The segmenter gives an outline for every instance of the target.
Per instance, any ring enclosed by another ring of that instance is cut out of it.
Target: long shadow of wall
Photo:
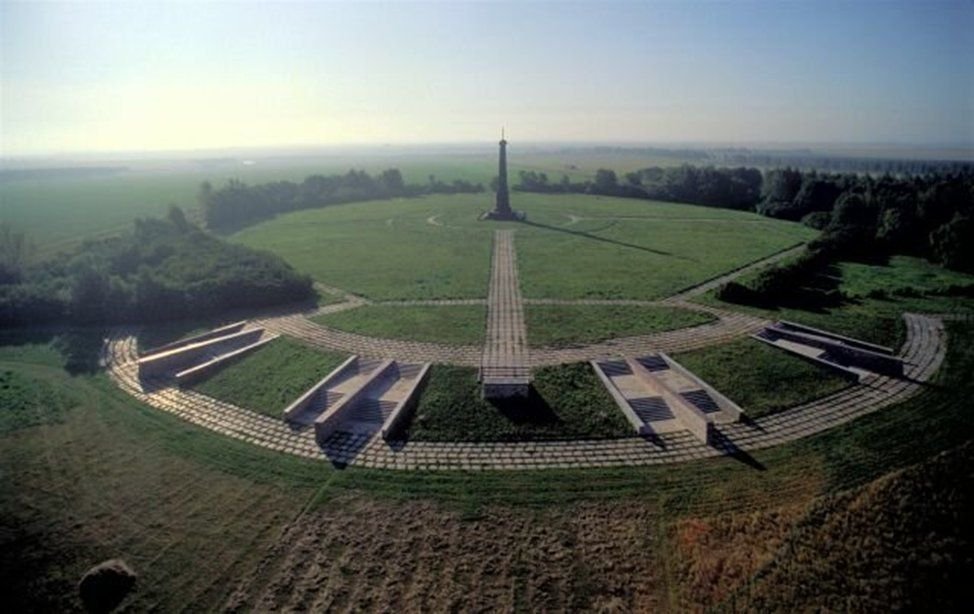
[[[524,220],[520,223],[545,230],[562,233],[573,236],[612,245],[654,254],[673,257],[687,260],[691,260],[683,256],[679,256],[667,251],[653,249],[648,247],[600,236],[592,233],[614,226],[615,222],[613,222],[593,231],[586,231],[576,230],[550,225],[528,220]]]

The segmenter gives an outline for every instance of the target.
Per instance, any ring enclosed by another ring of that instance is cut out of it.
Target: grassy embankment
[[[597,342],[609,339],[660,332],[695,326],[713,321],[717,318],[708,314],[671,307],[598,305],[528,305],[525,309],[525,314],[529,345],[537,347],[562,347]]]
[[[378,305],[368,305],[354,309],[312,318],[315,322],[336,329],[374,337],[415,340],[457,345],[478,345],[483,343],[485,331],[486,307],[481,305],[413,306]]]

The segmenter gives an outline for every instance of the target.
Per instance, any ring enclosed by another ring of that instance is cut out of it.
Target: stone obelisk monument
[[[524,219],[523,213],[512,211],[510,204],[510,198],[507,177],[507,161],[506,150],[507,142],[502,128],[501,139],[499,143],[499,156],[498,179],[496,195],[495,207],[492,211],[486,212],[483,216],[484,219],[500,220],[517,220]]]

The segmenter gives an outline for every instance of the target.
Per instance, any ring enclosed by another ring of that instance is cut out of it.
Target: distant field
[[[232,240],[280,254],[293,265],[322,282],[376,299],[486,298],[492,231],[502,227],[515,228],[521,283],[526,298],[660,298],[810,238],[817,232],[798,224],[774,220],[749,213],[676,204],[578,195],[513,194],[514,205],[528,213],[528,224],[477,221],[477,215],[493,206],[490,194],[431,197],[349,204],[293,213],[250,227],[234,235]]]
[[[497,173],[496,146],[488,142],[481,153],[359,153],[259,158],[252,160],[236,159],[161,161],[111,161],[109,166],[130,168],[120,173],[83,176],[73,173],[55,174],[15,179],[0,179],[0,219],[29,234],[41,258],[87,237],[118,233],[137,218],[162,214],[172,203],[187,209],[196,209],[196,194],[199,184],[205,180],[219,186],[232,177],[250,183],[282,180],[300,181],[309,175],[342,173],[353,168],[374,172],[393,167],[399,168],[408,182],[425,183],[431,174],[444,181],[460,179],[487,184]],[[513,182],[521,169],[545,172],[555,181],[565,173],[575,181],[592,177],[598,168],[607,167],[622,172],[653,165],[672,165],[681,161],[636,155],[569,151],[545,153],[520,150],[515,145],[511,147],[510,171]]]

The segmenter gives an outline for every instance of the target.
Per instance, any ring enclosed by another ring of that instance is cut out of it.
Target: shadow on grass
[[[678,256],[670,252],[650,248],[643,246],[598,236],[585,231],[572,230],[562,227],[558,227],[527,220],[522,220],[521,223],[527,225],[539,228],[563,233],[583,238],[645,252],[659,255],[668,256],[685,260],[692,260],[684,256]]]
[[[739,422],[743,425],[760,432],[765,432],[766,430],[753,418],[749,416],[745,413],[742,413]]]
[[[347,468],[350,462],[356,458],[367,446],[372,438],[372,434],[362,434],[339,431],[327,439],[323,444],[319,444],[320,448],[334,468],[341,470]]]
[[[739,447],[728,437],[717,428],[713,428],[711,432],[711,439],[710,443],[711,447],[724,453],[724,455],[734,459],[750,467],[759,471],[765,471],[766,467],[747,452]]]
[[[6,330],[0,336],[0,345],[18,346],[25,345],[50,345],[64,357],[64,369],[71,375],[93,374],[99,370],[99,361],[107,330],[99,325],[90,327],[31,327]]]
[[[543,397],[531,386],[528,398],[486,399],[487,404],[493,407],[507,420],[511,423],[518,426],[555,426],[561,424],[562,420]]]

